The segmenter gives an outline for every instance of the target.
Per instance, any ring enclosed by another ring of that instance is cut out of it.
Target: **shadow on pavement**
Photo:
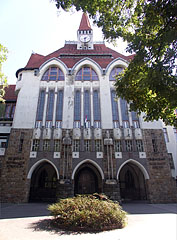
[[[0,207],[0,219],[22,218],[31,217],[35,217],[48,216],[51,214],[50,213],[47,209],[49,204],[45,203],[34,203],[14,204],[2,204],[1,202]],[[158,204],[138,203],[123,203],[122,206],[123,210],[130,214],[163,214],[168,213],[177,214],[177,204]]]
[[[1,203],[0,206],[0,219],[20,218],[29,217],[36,217],[45,216],[49,216],[50,213],[49,212],[47,209],[49,204],[45,203],[34,203],[16,204],[7,204]]]
[[[170,204],[151,204],[145,203],[147,204],[137,203],[123,203],[122,206],[123,210],[130,214],[167,214],[165,213],[177,214],[177,204],[174,203]]]

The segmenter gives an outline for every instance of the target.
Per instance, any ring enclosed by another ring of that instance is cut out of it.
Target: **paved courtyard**
[[[47,209],[47,204],[41,204],[32,203],[28,204],[1,204],[0,213],[0,240],[73,240],[77,239],[78,240],[177,240],[177,204],[140,204],[136,203],[127,204],[123,204],[123,209],[128,212],[128,225],[123,229],[102,232],[100,233],[81,233],[67,232],[51,228],[49,224],[51,218]]]

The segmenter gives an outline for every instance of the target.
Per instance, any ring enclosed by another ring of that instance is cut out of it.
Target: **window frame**
[[[57,66],[50,66],[44,73],[41,78],[41,81],[48,81],[46,82],[53,81],[65,81],[65,77],[63,71]],[[56,71],[53,70],[55,67]],[[51,79],[54,78],[56,79]],[[54,74],[55,73],[57,74]]]
[[[75,79],[75,81],[83,81],[81,82],[90,81],[99,81],[99,79],[98,75],[94,69],[90,66],[84,66],[80,68],[76,74]],[[85,69],[90,69],[88,70]]]
[[[110,73],[109,77],[109,81],[116,81],[115,76],[116,76],[124,70],[124,68],[120,66],[117,66],[113,68]],[[121,69],[121,71],[118,71],[118,69]],[[115,72],[114,75],[113,77],[113,72]]]

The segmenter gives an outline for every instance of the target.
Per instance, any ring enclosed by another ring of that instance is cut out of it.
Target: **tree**
[[[7,87],[7,78],[2,72],[2,64],[5,60],[6,62],[8,50],[4,46],[0,44],[0,87],[1,85],[0,92],[0,102],[3,102],[4,101],[3,97],[5,93],[5,87]]]
[[[0,43],[0,104],[1,102],[0,107],[0,117],[4,114],[5,106],[3,97],[5,94],[5,87],[7,87],[7,78],[2,72],[2,64],[7,58],[7,52],[8,52],[7,48],[6,48],[2,45]]]
[[[177,54],[177,22],[176,18],[177,4],[176,0],[128,0],[87,0],[55,0],[57,8],[61,8],[68,11],[71,7],[75,6],[77,11],[82,10],[89,13],[89,16],[92,17],[97,26],[102,28],[105,39],[112,41],[119,37],[128,42],[127,52],[131,53],[135,53],[134,59],[130,63],[127,69],[121,75],[117,76],[117,80],[115,85],[118,96],[126,99],[130,104],[130,109],[139,113],[144,111],[146,115],[145,120],[149,121],[162,119],[165,124],[177,126],[177,118],[174,112],[177,107],[177,77],[175,71],[175,62]]]

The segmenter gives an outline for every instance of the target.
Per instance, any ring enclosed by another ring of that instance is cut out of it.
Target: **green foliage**
[[[0,87],[1,85],[0,90],[0,102],[3,102],[4,101],[3,97],[5,93],[5,87],[7,87],[7,79],[4,74],[3,75],[1,68],[2,70],[2,64],[5,60],[6,62],[7,56],[7,52],[8,52],[6,48],[2,45],[0,43]]]
[[[119,204],[107,199],[103,194],[99,197],[92,195],[78,195],[77,197],[69,198],[61,200],[55,204],[50,205],[48,209],[51,211],[51,215],[55,216],[54,223],[60,228],[62,228],[77,231],[101,231],[111,229],[119,228],[123,228],[126,224],[126,213],[121,208]]]
[[[92,17],[97,25],[102,28],[105,38],[111,41],[119,37],[121,37],[128,42],[128,46],[127,50],[131,53],[135,53],[136,55],[123,75],[119,76],[116,85],[117,95],[122,97],[131,103],[131,110],[140,112],[142,111],[146,113],[146,120],[156,120],[160,118],[167,124],[177,126],[177,119],[173,111],[177,108],[177,77],[175,71],[176,66],[175,62],[177,55],[177,20],[176,16],[177,8],[177,2],[174,0],[127,0],[123,1],[111,0],[61,0],[55,0],[58,8],[62,8],[68,11],[73,5],[78,10],[82,10],[89,13],[90,17]]]

